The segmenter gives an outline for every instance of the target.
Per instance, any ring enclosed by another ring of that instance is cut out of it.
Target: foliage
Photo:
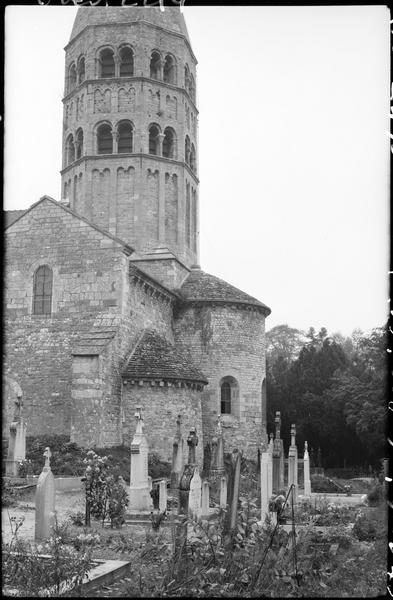
[[[89,450],[84,460],[85,466],[85,479],[86,501],[91,515],[96,519],[101,520],[103,526],[107,517],[109,517],[111,523],[111,527],[119,528],[125,521],[125,512],[129,501],[124,481],[119,473],[118,469],[111,467],[107,456],[102,457],[97,455],[93,450]]]
[[[368,493],[367,496],[368,504],[373,507],[382,504],[384,501],[384,493],[383,486],[381,483],[377,483]]]
[[[80,527],[84,526],[85,522],[85,515],[82,511],[78,511],[70,514],[69,517],[70,522],[74,525]]]
[[[71,548],[63,545],[62,541],[63,537],[61,528],[55,519],[53,534],[47,543],[35,546],[18,538],[16,530],[9,544],[2,544],[2,562],[3,584],[18,589],[19,595],[26,596],[49,595],[58,595],[66,589],[74,589],[80,586],[91,565],[91,551],[77,552]],[[50,555],[43,557],[39,554]]]
[[[384,452],[384,435],[386,415],[386,333],[384,328],[375,328],[368,336],[356,330],[351,338],[345,338],[337,333],[330,337],[324,327],[318,333],[311,327],[303,340],[303,345],[299,352],[285,351],[285,344],[280,341],[280,334],[288,334],[289,326],[279,326],[276,344],[268,344],[267,366],[268,425],[271,431],[274,427],[274,415],[278,409],[281,413],[282,423],[281,432],[286,447],[290,442],[290,424],[297,423],[297,444],[299,448],[308,440],[310,452],[320,447],[322,456],[322,466],[329,467],[370,464],[375,466]],[[274,334],[275,327],[269,334]]]
[[[22,478],[26,478],[28,474],[32,474],[32,461],[28,459],[24,459],[26,460],[19,461],[18,468],[18,476]]]
[[[10,479],[2,476],[2,505],[4,508],[14,506],[17,504],[19,494],[15,488],[11,483]]]
[[[44,463],[43,453],[46,447],[50,447],[52,453],[50,462],[52,471],[55,476],[82,476],[84,469],[83,460],[84,450],[80,448],[74,443],[69,441],[69,435],[41,435],[37,436],[28,436],[26,439],[26,460],[31,461],[32,472],[37,475],[41,473]]]
[[[170,476],[171,468],[170,463],[161,460],[159,454],[151,451],[148,455],[148,475],[155,479],[166,478]]]

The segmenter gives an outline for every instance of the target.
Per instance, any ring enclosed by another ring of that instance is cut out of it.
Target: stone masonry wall
[[[206,376],[209,381],[202,394],[203,425],[205,436],[205,445],[211,438],[215,429],[217,415],[220,411],[220,385],[223,377],[234,377],[238,386],[238,398],[233,403],[233,414],[223,415],[222,420],[226,451],[237,447],[243,449],[250,458],[256,459],[257,446],[260,442],[262,427],[262,383],[265,376],[265,353],[264,316],[257,311],[225,305],[204,305],[180,310],[175,319],[175,338],[177,345],[183,349]]]
[[[13,376],[22,388],[24,395],[24,414],[28,420],[28,435],[48,433],[66,433],[70,431],[71,375],[71,350],[81,334],[88,331],[101,316],[119,313],[122,295],[122,266],[125,256],[121,245],[76,217],[52,201],[45,199],[6,230],[4,310],[5,355],[4,370],[11,368]],[[41,265],[49,265],[53,271],[52,314],[47,316],[32,314],[34,271]]]
[[[182,430],[184,440],[184,463],[188,458],[188,449],[186,441],[191,427],[195,427],[199,438],[196,455],[198,463],[202,468],[203,450],[203,443],[201,401],[202,392],[186,387],[169,386],[165,383],[144,381],[142,385],[123,382],[122,395],[122,407],[124,430],[124,438],[126,443],[130,443],[135,432],[135,409],[139,404],[142,408],[142,414],[145,426],[144,430],[148,440],[150,452],[157,452],[162,459],[171,463],[172,457],[173,438],[176,432],[176,420],[179,413],[183,419]]]

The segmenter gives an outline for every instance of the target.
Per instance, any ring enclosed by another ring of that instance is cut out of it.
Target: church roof
[[[236,304],[253,306],[261,310],[267,317],[270,313],[271,309],[263,303],[221,279],[205,272],[198,268],[193,268],[183,283],[179,291],[184,300],[191,302],[209,302],[225,304]]]
[[[183,15],[177,6],[170,7],[166,6],[163,11],[158,7],[139,7],[135,6],[107,7],[95,6],[93,7],[80,7],[76,16],[71,34],[70,41],[80,33],[86,26],[125,23],[140,21],[146,21],[155,25],[182,35],[189,41],[187,29]]]
[[[206,384],[209,382],[203,373],[191,363],[189,359],[173,345],[155,331],[153,330],[146,330],[123,370],[122,375],[124,377],[136,379],[149,379],[156,380],[160,379],[173,380],[184,380]]]

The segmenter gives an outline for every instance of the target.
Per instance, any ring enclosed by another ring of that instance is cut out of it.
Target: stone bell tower
[[[178,7],[129,7],[84,7],[78,9],[70,40],[66,47],[63,137],[62,198],[75,211],[132,246],[140,260],[153,255],[171,256],[187,268],[198,262],[198,181],[197,170],[198,112],[196,106],[196,59],[191,48],[183,16]]]

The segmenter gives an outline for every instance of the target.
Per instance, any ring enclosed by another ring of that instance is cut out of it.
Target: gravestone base
[[[226,472],[225,467],[221,469],[211,469],[208,476],[210,492],[210,498],[215,502],[219,502],[220,498],[221,481],[221,477],[226,476]]]
[[[152,509],[153,511],[153,504],[152,499],[150,495],[150,491],[148,486],[134,487],[128,487],[129,503],[129,511],[138,513],[139,512],[145,512],[149,514]]]

